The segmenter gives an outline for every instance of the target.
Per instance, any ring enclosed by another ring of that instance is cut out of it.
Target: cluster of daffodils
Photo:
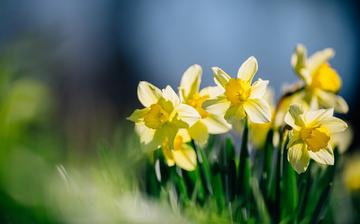
[[[294,71],[301,78],[290,94],[288,93],[281,99],[289,102],[285,106],[278,104],[276,108],[269,98],[268,81],[259,79],[253,83],[254,77],[258,69],[258,64],[255,57],[248,58],[240,67],[236,77],[232,77],[218,67],[212,67],[214,79],[216,85],[200,89],[202,69],[199,65],[193,65],[184,72],[177,93],[169,86],[161,90],[152,84],[143,81],[139,83],[137,93],[140,101],[144,108],[135,110],[128,119],[135,123],[135,129],[146,148],[150,150],[161,150],[169,167],[175,165],[192,172],[197,166],[197,155],[194,149],[195,145],[202,146],[206,144],[210,135],[223,134],[231,130],[242,130],[241,127],[246,126],[250,128],[250,133],[265,136],[270,129],[278,131],[283,127],[291,130],[285,134],[289,140],[287,144],[288,154],[288,160],[298,173],[306,171],[310,158],[321,164],[330,165],[334,164],[334,158],[333,147],[335,143],[334,134],[344,131],[347,126],[345,122],[333,116],[334,112],[347,113],[348,107],[344,99],[337,95],[341,87],[341,80],[338,74],[327,61],[334,55],[334,50],[326,49],[316,53],[307,59],[305,46],[299,45],[296,49],[291,61]],[[280,126],[272,121],[281,113],[283,114]]]

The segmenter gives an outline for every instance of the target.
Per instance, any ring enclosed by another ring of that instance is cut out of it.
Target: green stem
[[[239,195],[241,196],[245,199],[245,203],[249,201],[251,185],[250,180],[251,175],[250,166],[250,160],[248,150],[248,123],[246,118],[245,121],[242,139],[239,162],[238,175],[238,180],[237,182],[239,186],[238,187]]]

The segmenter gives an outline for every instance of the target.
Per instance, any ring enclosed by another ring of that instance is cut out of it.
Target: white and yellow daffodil
[[[173,89],[169,86],[161,90],[147,82],[143,81],[138,84],[137,94],[140,102],[146,108],[142,109],[137,109],[127,118],[135,123],[135,129],[140,138],[141,142],[146,145],[147,149],[154,150],[162,145],[164,141],[168,141],[170,144],[170,148],[172,148],[173,139],[174,139],[177,133],[180,128],[187,128],[195,123],[200,117],[199,113],[191,106],[181,103],[180,99]]]
[[[221,69],[217,67],[213,67],[215,81],[219,87],[223,89],[223,93],[213,100],[209,101],[208,111],[215,114],[220,113],[220,114],[225,113],[225,118],[230,124],[237,125],[239,121],[240,121],[247,117],[252,123],[266,123],[270,121],[271,117],[271,110],[269,105],[264,98],[263,98],[267,88],[268,82],[260,79],[252,84],[252,80],[258,68],[258,64],[255,57],[250,57],[239,67],[237,78],[232,78]]]
[[[222,89],[218,87],[207,87],[200,90],[200,86],[202,73],[202,68],[196,64],[189,67],[184,73],[182,77],[179,89],[179,93],[182,103],[189,105],[196,109],[201,116],[201,118],[196,122],[188,129],[191,137],[200,144],[204,144],[208,141],[209,134],[221,134],[226,132],[231,129],[231,125],[227,123],[224,118],[224,114],[216,114],[212,113],[204,106],[204,102],[210,99],[213,99],[217,96],[222,93]]]
[[[328,48],[317,52],[307,58],[307,49],[302,45],[300,44],[296,46],[295,52],[292,56],[291,61],[292,66],[297,75],[304,81],[305,87],[304,97],[309,105],[312,107],[323,108],[334,108],[336,112],[343,113],[347,113],[348,109],[348,106],[346,102],[342,97],[337,95],[342,85],[342,81],[336,70],[333,69],[327,61],[335,55],[333,49]]]
[[[288,150],[288,160],[297,173],[305,172],[308,166],[310,158],[321,164],[328,165],[334,165],[334,159],[333,151],[330,142],[334,134],[342,132],[347,128],[347,124],[339,118],[333,117],[334,109],[324,109],[304,111],[299,105],[291,105],[288,112],[285,117],[285,121],[292,129],[289,134],[289,142],[287,146]]]
[[[162,147],[162,148],[166,163],[170,166],[176,165],[185,170],[189,171],[193,171],[196,167],[197,163],[196,154],[195,150],[189,145],[187,143],[191,142],[191,137],[186,129],[179,129],[173,141],[172,148],[171,147],[167,139],[163,142]]]

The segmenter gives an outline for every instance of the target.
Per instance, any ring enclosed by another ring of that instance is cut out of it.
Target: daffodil
[[[199,143],[202,144],[206,143],[210,134],[221,134],[229,131],[231,127],[224,118],[224,114],[215,114],[208,111],[204,104],[205,101],[212,99],[221,94],[222,90],[218,87],[207,87],[200,90],[200,86],[202,73],[202,68],[198,65],[195,64],[188,68],[184,73],[182,77],[179,89],[179,94],[182,102],[195,108],[202,117],[189,128],[189,132],[192,138]]]
[[[266,123],[270,121],[271,117],[271,110],[269,105],[264,98],[263,98],[267,88],[268,82],[260,79],[252,84],[253,78],[258,68],[258,64],[255,57],[249,57],[240,67],[236,78],[231,77],[221,69],[217,67],[213,67],[214,77],[216,83],[224,92],[215,99],[210,101],[209,104],[208,111],[215,114],[220,113],[225,113],[225,118],[230,124],[237,125],[239,121],[240,121],[247,117],[252,123]]]
[[[299,44],[296,48],[295,52],[292,56],[291,63],[294,70],[300,77],[304,81],[305,87],[304,97],[309,105],[313,107],[334,108],[336,112],[345,113],[348,111],[348,106],[346,102],[342,97],[337,95],[341,88],[342,84],[342,80],[336,70],[332,68],[328,61],[330,59],[335,55],[333,49],[328,48],[315,53],[311,56],[307,58],[307,50],[303,45]]]
[[[168,166],[172,166],[176,164],[178,166],[185,170],[189,171],[193,171],[196,167],[197,163],[195,150],[189,145],[187,143],[191,142],[191,137],[186,129],[179,129],[173,141],[173,147],[171,148],[169,143],[167,139],[163,141],[162,148],[165,159],[168,165]]]
[[[181,103],[180,99],[173,89],[169,86],[161,90],[147,82],[143,81],[138,84],[137,92],[139,100],[145,108],[136,110],[127,118],[135,123],[135,129],[140,138],[141,142],[146,145],[148,149],[154,150],[160,147],[164,142],[168,142],[171,149],[173,147],[172,142],[180,128],[187,128],[195,123],[200,117],[199,113],[191,106]]]
[[[339,118],[333,117],[334,109],[324,109],[304,111],[299,105],[291,105],[288,112],[285,117],[285,121],[292,129],[289,134],[289,142],[287,146],[288,150],[288,160],[294,169],[299,173],[305,172],[308,166],[310,158],[321,164],[328,165],[334,165],[334,159],[333,150],[330,142],[334,134],[342,132],[347,128],[347,124]]]

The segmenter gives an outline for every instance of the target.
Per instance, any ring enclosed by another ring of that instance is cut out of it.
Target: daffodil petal
[[[225,133],[231,129],[231,125],[227,123],[227,121],[222,116],[218,116],[211,114],[206,118],[202,119],[202,122],[206,125],[208,130],[210,134],[220,134]]]
[[[221,68],[217,67],[212,67],[212,69],[214,73],[214,80],[216,84],[224,88],[225,88],[225,87],[227,83],[231,78],[228,74],[224,72]]]
[[[250,121],[254,122],[255,123],[265,123],[270,122],[271,118],[271,111],[270,107],[266,101],[262,99],[250,99],[244,103],[244,108],[248,117],[249,117]]]
[[[177,136],[181,136],[183,142],[189,142],[191,141],[191,137],[187,129],[180,129],[177,134]]]
[[[303,144],[297,144],[295,145],[294,145],[288,149],[287,158],[290,163],[294,169],[298,174],[305,172],[309,164],[309,162],[310,158],[307,149],[306,151],[306,146]]]
[[[320,103],[322,107],[329,108],[333,107],[334,108],[336,112],[343,113],[347,113],[348,111],[348,106],[345,100],[341,97],[333,93],[317,89],[316,92],[315,92],[319,99],[319,105]]]
[[[150,109],[151,108],[146,108],[142,109],[136,109],[127,119],[136,123],[139,122],[143,121],[143,118],[145,115]]]
[[[190,126],[194,124],[195,122],[201,118],[200,114],[192,107],[188,105],[184,104],[179,104],[176,108],[176,110],[178,114],[178,118],[183,121],[187,123]]]
[[[246,114],[243,105],[233,105],[229,107],[224,116],[224,117],[228,123],[233,124],[246,117]]]
[[[268,86],[269,81],[260,79],[254,83],[251,88],[250,99],[261,98],[265,95],[267,86]]]
[[[316,126],[322,123],[322,121],[328,119],[332,117],[334,112],[333,108],[329,109],[325,109],[313,110],[307,111],[304,115],[306,125],[307,124],[311,124],[314,126]]]
[[[346,130],[348,126],[344,121],[340,119],[335,117],[332,117],[325,120],[320,124],[325,127],[331,134],[334,134],[345,131]]]
[[[285,118],[285,123],[289,125],[293,128],[297,130],[301,127],[305,125],[305,123],[302,115],[304,114],[303,109],[298,105],[294,104],[289,107],[289,111],[286,113]]]
[[[195,64],[191,66],[184,72],[184,73],[181,80],[179,90],[180,88],[180,94],[183,100],[184,100],[198,92],[199,92],[200,83],[201,81],[202,69],[200,65]]]
[[[141,102],[143,106],[148,107],[158,102],[158,100],[162,97],[162,93],[160,89],[150,83],[149,83],[145,81],[141,81],[138,86],[137,90],[137,94],[140,102]]]
[[[208,129],[206,125],[200,120],[198,121],[192,125],[189,129],[190,136],[196,141],[201,144],[205,144],[207,141],[209,136],[208,131]]]
[[[173,102],[171,103],[175,106],[179,104],[180,102],[180,100],[178,96],[175,91],[171,88],[172,87],[168,85],[167,87],[166,85],[166,88],[162,90],[164,99],[169,100],[167,101]]]
[[[182,148],[179,150],[174,150],[172,151],[175,163],[176,163],[176,165],[183,169],[188,171],[192,171],[196,169],[197,163],[196,154],[193,148],[186,144],[183,144]]]
[[[204,102],[203,106],[206,111],[211,114],[220,115],[224,115],[230,106],[230,102],[224,97],[223,98],[222,96],[215,99],[209,100]]]
[[[312,74],[317,71],[318,68],[324,63],[325,63],[335,55],[334,49],[328,48],[321,51],[319,51],[315,53],[310,57],[308,58],[307,62],[307,66],[310,73],[311,74]]]
[[[301,72],[299,71],[305,67],[306,67],[307,53],[307,49],[302,44],[298,44],[295,49],[295,51],[291,58],[291,64],[294,70],[298,73]]]
[[[155,134],[155,130],[147,127],[144,123],[140,122],[142,123],[136,123],[135,126],[135,130],[138,135],[140,138],[140,142],[144,144],[146,144],[150,143],[153,139]]]
[[[200,96],[207,96],[211,99],[215,98],[224,93],[224,89],[221,88],[217,86],[208,86],[210,87],[206,87],[202,89],[199,93]]]
[[[341,98],[343,97],[337,95],[336,97],[335,108],[334,106],[335,111],[337,111],[339,113],[343,113],[343,114],[347,113],[349,109],[348,105],[344,99],[345,98]]]
[[[328,148],[322,149],[319,150],[315,152],[316,151],[308,151],[310,158],[321,164],[328,165],[333,165],[334,163],[334,156],[333,151],[329,146]]]
[[[258,69],[258,65],[257,61],[255,57],[251,56],[241,65],[238,71],[238,78],[251,83],[252,80],[254,76]]]

